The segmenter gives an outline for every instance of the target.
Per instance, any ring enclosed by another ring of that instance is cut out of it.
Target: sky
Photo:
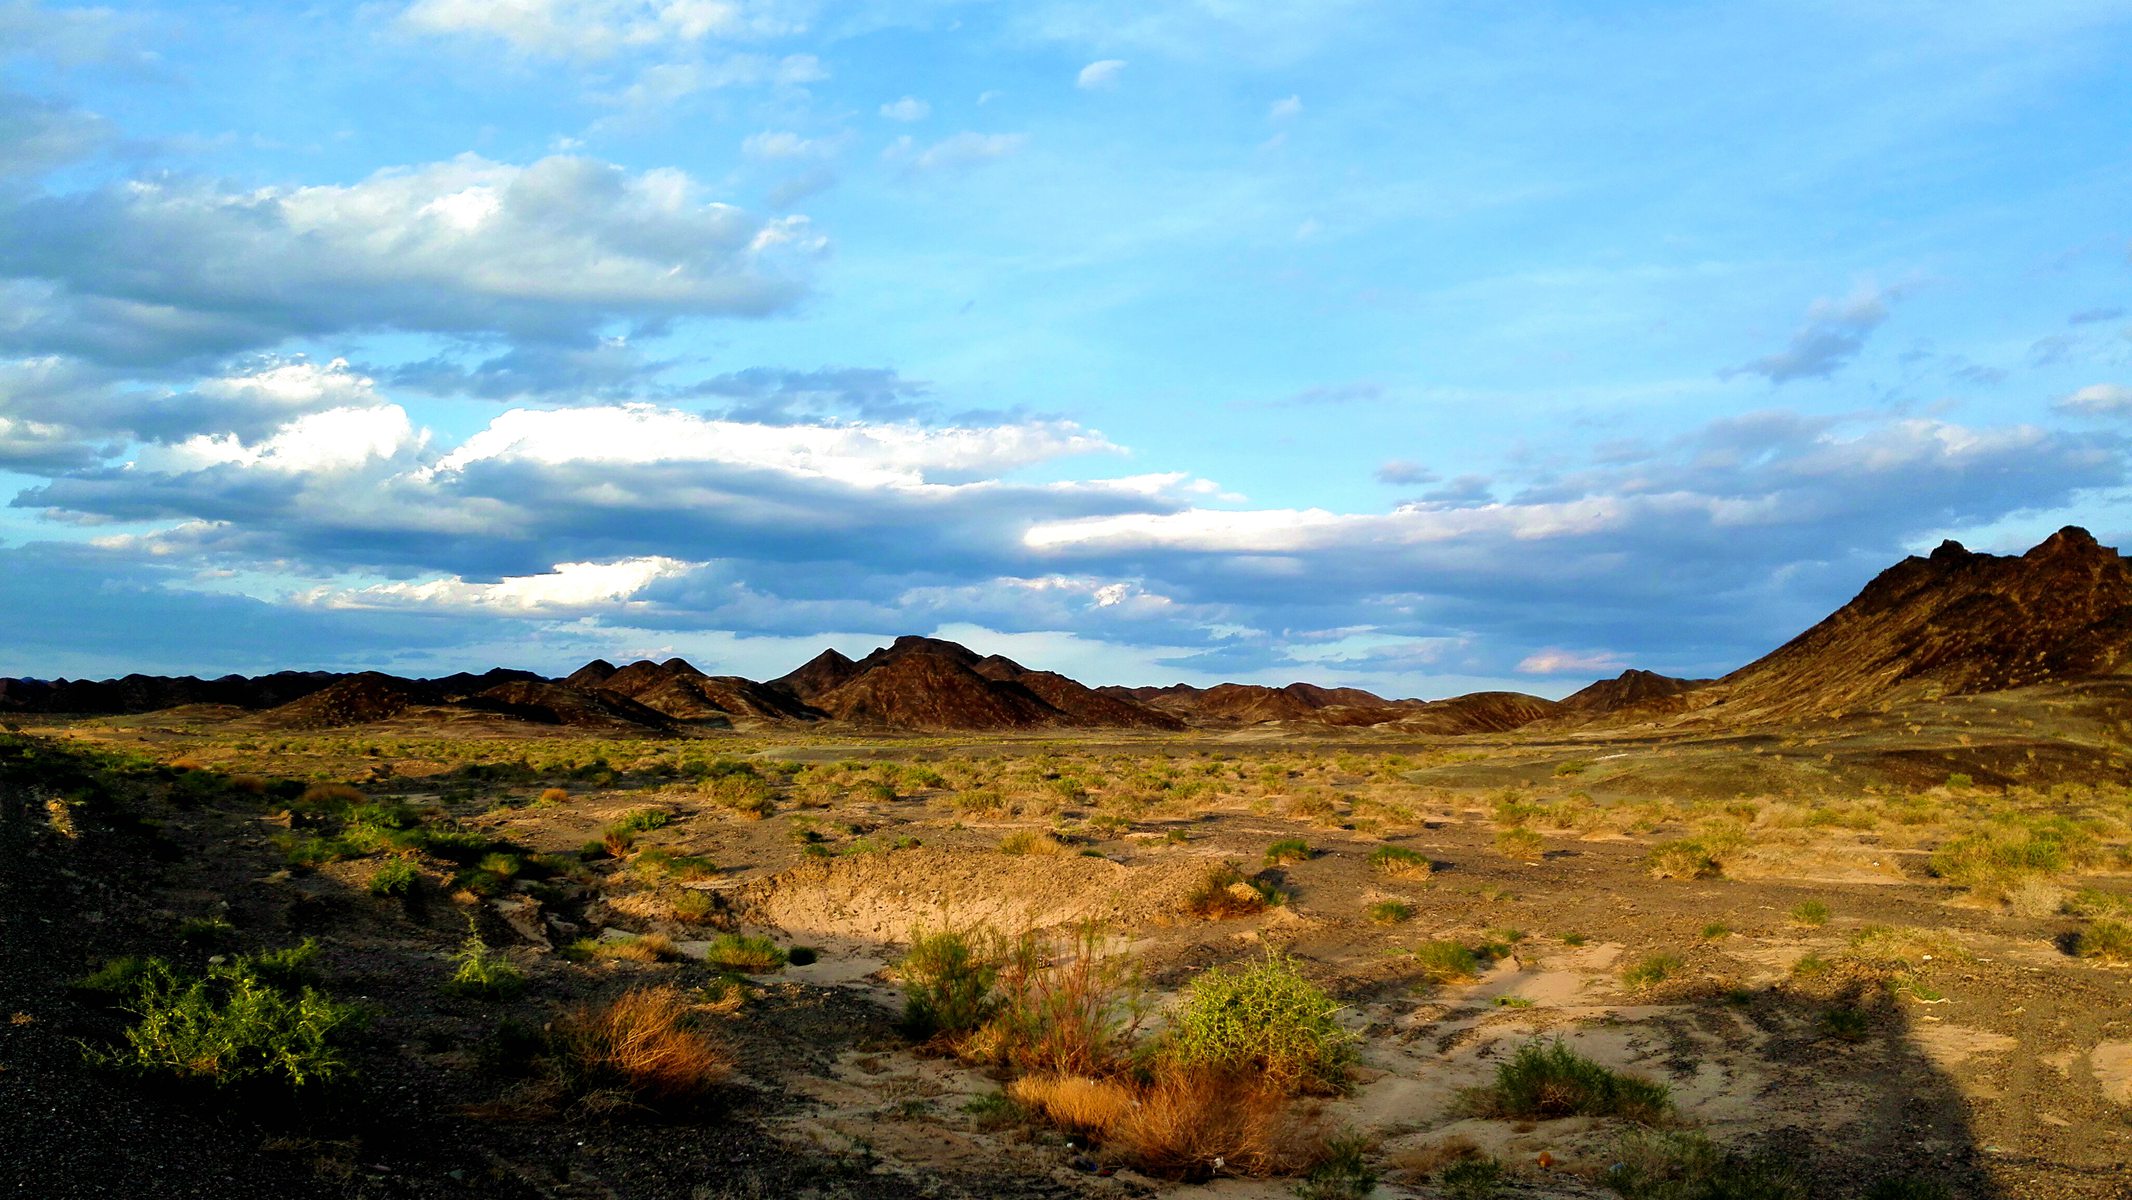
[[[1095,683],[1323,682],[1421,698],[1499,687],[1557,696],[1628,667],[1705,677],[1745,664],[1824,616],[1891,562],[1949,539],[2015,553],[2069,522],[2131,548],[2132,4],[2071,1],[1487,4],[1401,0],[397,0],[81,5],[0,0],[0,676],[373,668],[415,674],[681,655],[709,671],[772,677],[831,645],[855,655],[906,632],[943,636]]]

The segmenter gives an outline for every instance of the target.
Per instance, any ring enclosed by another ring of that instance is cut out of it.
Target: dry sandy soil
[[[2115,696],[2040,689],[1756,734],[1632,731],[1549,740],[1312,738],[1285,731],[1056,739],[778,738],[749,732],[623,743],[388,726],[325,735],[258,733],[216,712],[32,723],[25,732],[185,765],[199,785],[128,785],[111,811],[67,833],[18,778],[0,836],[0,1116],[15,1133],[0,1154],[0,1180],[39,1195],[968,1196],[1288,1195],[1292,1181],[1227,1178],[1187,1186],[1145,1177],[1030,1121],[995,1121],[965,1107],[1001,1089],[999,1073],[913,1046],[896,1032],[895,959],[918,927],[1062,930],[1092,918],[1140,968],[1157,1009],[1203,968],[1285,950],[1340,1000],[1363,1049],[1355,1088],[1321,1103],[1323,1120],[1371,1134],[1382,1196],[1432,1196],[1445,1147],[1469,1144],[1510,1168],[1503,1196],[1599,1196],[1622,1125],[1611,1119],[1511,1121],[1462,1115],[1460,1098],[1525,1041],[1558,1035],[1592,1059],[1669,1084],[1682,1126],[1796,1166],[1816,1196],[1855,1197],[1886,1176],[1939,1183],[1960,1198],[2132,1196],[2132,970],[2072,952],[2116,897],[2132,896],[2132,777]],[[79,1043],[109,1043],[117,1021],[67,984],[119,953],[188,954],[181,922],[223,917],[233,949],[320,940],[326,985],[373,1008],[352,1084],[295,1104],[160,1088],[83,1066]],[[537,1029],[561,1007],[655,979],[713,989],[719,973],[697,960],[716,932],[736,930],[819,951],[816,962],[753,975],[719,1025],[739,1068],[707,1109],[658,1115],[541,1106],[508,1029]],[[452,864],[424,858],[425,902],[371,896],[372,855],[290,869],[281,844],[293,832],[259,779],[341,780],[530,851],[570,857],[625,814],[655,808],[670,819],[566,877],[454,892]],[[1949,875],[1949,846],[2062,818],[2084,838],[2068,863],[1981,881]],[[441,990],[471,923],[530,977],[522,996],[492,1004]],[[1280,889],[1286,901],[1255,915],[1214,921],[1191,915],[1185,899],[1209,868],[1228,862]],[[674,939],[679,962],[644,963],[565,954],[572,945],[649,933]],[[1442,979],[1415,950],[1445,940],[1486,952],[1476,976]],[[676,880],[638,865],[646,847],[708,858],[718,869]],[[1370,860],[1386,844],[1419,852],[1427,875],[1391,876]],[[1022,832],[1054,834],[1063,853],[1002,853],[1002,841]],[[1670,870],[1654,849],[1689,839],[1709,870]],[[717,760],[747,765],[760,787],[706,778]],[[1310,857],[1268,866],[1269,844],[1302,838]]]

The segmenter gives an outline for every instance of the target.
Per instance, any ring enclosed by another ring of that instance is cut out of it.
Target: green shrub
[[[249,970],[272,985],[288,989],[295,989],[320,983],[320,976],[315,964],[320,949],[315,939],[307,937],[297,946],[263,951],[239,957],[235,964],[239,970]]]
[[[1819,927],[1826,924],[1832,912],[1826,903],[1817,899],[1811,899],[1802,902],[1792,908],[1789,914],[1792,920],[1803,925]]]
[[[1293,1194],[1301,1200],[1366,1200],[1377,1186],[1378,1174],[1367,1158],[1372,1144],[1367,1136],[1349,1131],[1328,1139],[1317,1161],[1293,1189]]]
[[[1503,1186],[1505,1172],[1500,1162],[1486,1154],[1463,1158],[1439,1170],[1435,1177],[1436,1186],[1451,1200],[1491,1200],[1499,1194]]]
[[[1662,952],[1648,955],[1622,972],[1623,985],[1633,990],[1641,990],[1655,986],[1676,975],[1685,967],[1684,960],[1677,955]]]
[[[1806,1200],[1807,1190],[1780,1165],[1729,1154],[1699,1133],[1637,1130],[1624,1137],[1615,1149],[1616,1164],[1603,1179],[1606,1185],[1627,1200]]]
[[[1558,1039],[1551,1042],[1531,1041],[1519,1047],[1510,1060],[1499,1065],[1495,1084],[1470,1096],[1471,1107],[1480,1115],[1540,1119],[1574,1116],[1618,1116],[1647,1125],[1662,1119],[1672,1108],[1666,1085],[1611,1070],[1575,1052],[1566,1042]]]
[[[2078,957],[2113,962],[2132,962],[2132,925],[2110,918],[2098,918],[2076,933],[2072,940],[2073,951]]]
[[[1479,955],[1461,942],[1447,939],[1425,942],[1413,950],[1414,957],[1430,979],[1439,983],[1475,978],[1481,973],[1485,965]]]
[[[1407,848],[1387,845],[1376,848],[1369,857],[1369,864],[1376,871],[1402,878],[1421,878],[1431,874],[1433,864],[1426,854]]]
[[[402,858],[389,858],[379,865],[371,874],[368,885],[369,892],[374,896],[406,898],[414,894],[420,886],[421,872],[413,861]]]
[[[729,970],[753,973],[776,970],[786,964],[786,953],[769,937],[724,933],[712,941],[706,950],[705,959],[709,964]]]
[[[213,966],[206,977],[189,976],[160,960],[150,960],[132,983],[125,1008],[137,1021],[124,1032],[125,1048],[91,1053],[92,1061],[145,1074],[165,1074],[222,1086],[260,1080],[296,1088],[340,1078],[350,1071],[342,1046],[359,1017],[359,1010],[306,986],[293,994],[272,983],[249,959]]]
[[[1404,901],[1392,898],[1369,905],[1366,911],[1370,920],[1377,924],[1386,925],[1398,924],[1412,918],[1414,910],[1411,905]]]
[[[105,961],[97,970],[75,982],[74,986],[79,989],[119,996],[130,996],[156,960],[135,956],[126,956]]]
[[[1265,862],[1267,866],[1280,866],[1310,860],[1315,853],[1305,840],[1292,838],[1277,841],[1271,844],[1265,854]]]
[[[896,967],[905,997],[903,1024],[907,1034],[921,1038],[968,1033],[985,1023],[997,1004],[993,992],[997,971],[970,934],[952,930],[916,931],[908,950]]]
[[[508,999],[522,991],[526,982],[523,974],[503,953],[491,949],[477,933],[469,936],[455,955],[456,971],[446,986],[454,994],[488,1000]]]
[[[1160,1052],[1167,1061],[1183,1069],[1254,1073],[1289,1089],[1323,1091],[1343,1089],[1355,1058],[1357,1038],[1336,1022],[1339,1006],[1325,991],[1302,976],[1293,958],[1271,954],[1257,963],[1207,970],[1192,981],[1174,1012]]]

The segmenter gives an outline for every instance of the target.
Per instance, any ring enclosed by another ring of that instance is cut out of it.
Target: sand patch
[[[2009,1052],[2018,1046],[2018,1040],[2011,1036],[1973,1028],[1941,1023],[1916,1025],[1911,1032],[1911,1040],[1926,1059],[1941,1070],[1949,1070],[1978,1056]]]
[[[988,927],[1008,932],[1053,928],[1091,919],[1116,928],[1177,917],[1185,897],[1214,860],[1191,859],[1136,868],[1085,856],[1032,857],[919,849],[806,863],[735,890],[737,905],[754,920],[798,938],[846,938],[881,943],[903,942],[919,926]]]
[[[2099,1045],[2089,1054],[2091,1067],[2107,1099],[2119,1105],[2132,1105],[2132,1042],[2112,1042]]]

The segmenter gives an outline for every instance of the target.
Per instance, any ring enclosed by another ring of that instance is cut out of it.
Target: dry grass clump
[[[897,968],[905,991],[904,1029],[914,1036],[940,1039],[964,1058],[1013,1066],[1026,1072],[1064,1076],[1097,1076],[1117,1066],[1128,1054],[1145,1012],[1141,983],[1130,959],[1112,952],[1097,924],[1085,923],[1064,940],[1048,939],[1030,931],[1011,939],[987,930],[921,932],[913,937],[911,949]]]
[[[1000,843],[999,850],[1002,854],[1020,856],[1064,856],[1079,853],[1074,847],[1045,831],[1035,830],[1017,830],[1005,836]]]
[[[651,963],[676,961],[681,957],[679,949],[671,939],[660,933],[604,939],[582,939],[572,944],[570,949],[573,955],[594,960],[609,960]]]
[[[1394,878],[1407,879],[1427,879],[1433,872],[1433,863],[1424,853],[1403,847],[1386,845],[1374,849],[1369,858],[1370,866],[1376,871]]]
[[[1291,1098],[1261,1080],[1209,1071],[1164,1072],[1138,1096],[1138,1102],[1105,1133],[1105,1145],[1144,1172],[1158,1177],[1195,1182],[1207,1180],[1218,1170],[1260,1177],[1297,1172],[1317,1157],[1326,1139],[1315,1121],[1297,1118]]]
[[[1225,862],[1209,868],[1184,899],[1186,911],[1202,918],[1217,920],[1257,914],[1281,902],[1282,893],[1272,884],[1245,876],[1234,864]]]
[[[643,1104],[657,1106],[677,1104],[700,1098],[729,1074],[732,1063],[726,1051],[696,1025],[696,1007],[674,986],[638,987],[605,1004],[582,1005],[566,1012],[555,1022],[553,1037],[560,1067],[573,1091],[584,1093],[619,1089]]]
[[[1090,1136],[1106,1136],[1139,1101],[1132,1088],[1114,1080],[1045,1073],[1024,1076],[1011,1082],[1006,1089],[1007,1096],[1063,1130]]]
[[[2132,963],[2132,925],[2111,918],[2098,918],[2072,936],[2071,943],[2073,951],[2080,958],[2116,963]]]

